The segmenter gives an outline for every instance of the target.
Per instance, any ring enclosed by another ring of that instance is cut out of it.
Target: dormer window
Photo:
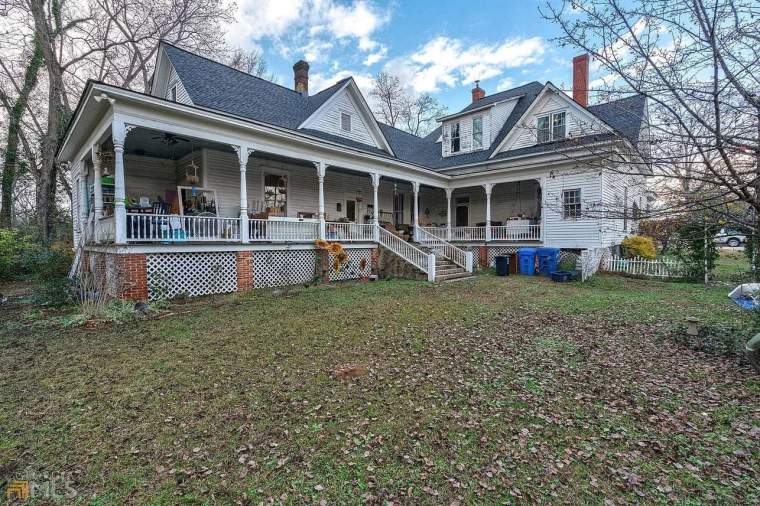
[[[472,141],[473,149],[481,149],[483,145],[483,118],[480,116],[473,118],[472,127]]]
[[[460,151],[460,122],[456,122],[451,125],[451,152],[455,153]]]
[[[347,113],[341,113],[341,128],[342,130],[347,132],[351,132],[351,115]]]
[[[178,101],[177,100],[177,87],[175,84],[170,90],[170,100],[174,102]]]
[[[566,132],[566,112],[560,112],[538,117],[537,120],[537,139],[538,143],[542,143],[565,138]]]

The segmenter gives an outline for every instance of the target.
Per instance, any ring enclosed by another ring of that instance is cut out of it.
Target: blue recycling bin
[[[560,248],[545,247],[541,247],[537,248],[538,264],[540,274],[548,277],[553,272],[557,272],[560,260]]]
[[[521,274],[531,276],[535,274],[536,248],[519,248],[517,252],[518,256],[519,269]]]

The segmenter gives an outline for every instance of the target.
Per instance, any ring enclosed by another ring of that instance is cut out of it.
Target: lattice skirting
[[[203,295],[234,292],[237,288],[237,270],[234,252],[207,252],[205,253],[180,253],[150,254],[146,255],[147,267],[148,293],[150,299],[172,298],[181,295],[193,297]]]
[[[316,250],[273,250],[271,251],[254,251],[251,256],[254,288],[275,287],[312,282],[318,274],[317,266],[318,256]]]
[[[562,250],[560,253],[560,262],[576,264],[580,256],[577,252]]]
[[[487,248],[488,252],[488,266],[494,266],[496,256],[507,255],[517,252],[518,248],[516,247],[489,247]]]
[[[333,266],[334,257],[330,254],[330,266],[329,281],[339,281],[351,279],[357,279],[361,277],[368,277],[371,273],[371,261],[372,249],[367,248],[365,249],[347,249],[345,250],[348,255],[348,260],[346,264],[342,266],[339,271],[334,271]]]

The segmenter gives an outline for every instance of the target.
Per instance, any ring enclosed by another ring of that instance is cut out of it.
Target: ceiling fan
[[[163,135],[156,136],[151,138],[154,140],[158,140],[168,145],[172,146],[177,144],[180,142],[190,142],[189,139],[183,138],[170,133],[163,133]]]

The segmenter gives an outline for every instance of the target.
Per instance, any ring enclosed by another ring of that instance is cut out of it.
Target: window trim
[[[177,86],[175,83],[170,89],[170,100],[174,102],[177,102],[178,91]]]
[[[562,219],[571,219],[576,220],[580,218],[582,214],[582,189],[579,188],[562,189]],[[569,193],[577,191],[577,201],[568,203],[567,198]],[[573,206],[573,211],[569,213],[569,206]]]
[[[459,121],[456,121],[451,124],[449,128],[450,132],[450,153],[457,153],[461,152],[461,125]],[[457,150],[454,149],[454,145],[455,139],[457,144]],[[456,126],[456,136],[453,134]]]
[[[537,143],[541,144],[553,141],[567,138],[567,112],[563,110],[544,114],[542,114],[536,117],[536,137]],[[560,117],[561,115],[564,119],[562,124],[563,136],[555,136],[555,117]],[[538,126],[541,119],[547,119],[547,128],[543,129]],[[546,138],[542,140],[542,132],[545,132]]]
[[[476,116],[472,118],[472,149],[475,150],[483,149],[483,115]],[[477,120],[479,123],[479,131],[477,132],[479,135],[479,140],[476,144],[476,130],[475,126]]]
[[[265,211],[267,202],[266,195],[266,175],[272,175],[286,178],[286,197],[284,215],[287,218],[289,210],[290,190],[290,172],[286,170],[279,170],[267,167],[261,172],[261,201],[264,206]]]
[[[341,131],[348,132],[352,132],[352,114],[345,112],[340,112],[340,127]],[[345,127],[347,123],[348,128]]]

